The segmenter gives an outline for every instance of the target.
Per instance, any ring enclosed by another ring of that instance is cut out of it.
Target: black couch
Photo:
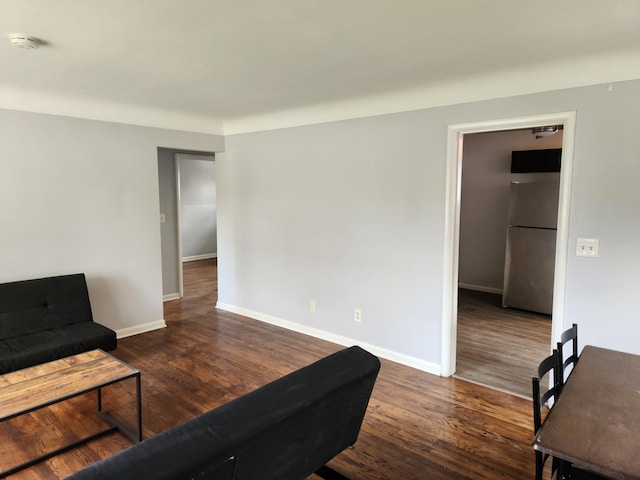
[[[301,480],[315,472],[325,478],[347,478],[324,465],[347,447],[356,442],[369,400],[380,366],[378,358],[358,347],[352,347],[340,351],[162,433],[149,438],[70,476],[67,480],[138,480],[142,479],[165,480]]]
[[[0,374],[28,367],[94,349],[113,350],[117,347],[116,335],[114,331],[93,321],[85,274],[76,274],[12,282],[0,284]]]

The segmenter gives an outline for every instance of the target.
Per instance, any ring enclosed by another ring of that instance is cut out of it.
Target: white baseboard
[[[213,253],[211,254],[206,254],[198,255],[194,256],[182,257],[182,263],[187,262],[200,260],[213,258],[217,258],[217,253]]]
[[[116,335],[118,339],[127,337],[139,334],[148,332],[166,327],[166,322],[163,320],[159,320],[161,321],[151,322],[144,324],[117,330]]]
[[[163,296],[163,302],[179,299],[181,298],[180,294],[178,293],[171,293],[173,294],[168,294]]]
[[[377,356],[432,374],[440,376],[441,372],[441,366],[437,364],[426,361],[377,346],[361,342],[355,339],[334,334],[329,332],[257,312],[244,308],[218,302],[216,308],[234,313],[277,326],[300,333],[308,335],[347,347],[357,345]]]
[[[502,295],[503,291],[502,289],[497,288],[471,284],[463,283],[458,283],[459,288],[476,291],[482,292]]]

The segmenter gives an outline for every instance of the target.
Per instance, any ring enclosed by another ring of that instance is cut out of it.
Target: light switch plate
[[[599,243],[598,239],[578,238],[577,243],[576,255],[586,257],[598,257],[599,255],[598,249]]]

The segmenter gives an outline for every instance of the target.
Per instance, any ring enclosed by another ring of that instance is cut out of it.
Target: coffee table
[[[93,350],[88,352],[82,353],[32,367],[0,375],[0,422],[19,416],[92,391],[97,391],[97,413],[110,424],[107,428],[0,473],[2,478],[108,433],[119,430],[136,443],[142,440],[141,393],[140,372],[120,360],[101,350]],[[128,428],[102,409],[102,388],[130,378],[136,378],[136,392],[137,424],[134,430]]]

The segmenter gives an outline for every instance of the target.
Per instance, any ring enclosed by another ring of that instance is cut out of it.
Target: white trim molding
[[[206,259],[217,258],[217,253],[211,253],[209,254],[205,254],[192,256],[182,257],[182,263]]]
[[[354,345],[358,345],[375,355],[434,375],[440,375],[441,373],[439,365],[377,346],[369,344],[363,343],[355,339],[338,335],[322,330],[310,327],[269,315],[236,306],[217,302],[216,308],[240,315],[266,323],[341,345],[347,347]]]
[[[479,285],[464,283],[458,283],[458,288],[469,290],[481,292],[501,295],[503,292],[503,290],[499,288],[483,286]]]
[[[125,338],[131,336],[156,330],[167,327],[165,320],[164,319],[159,321],[153,322],[149,322],[145,324],[137,325],[133,327],[129,327],[122,329],[116,330],[116,335],[118,339]]]

